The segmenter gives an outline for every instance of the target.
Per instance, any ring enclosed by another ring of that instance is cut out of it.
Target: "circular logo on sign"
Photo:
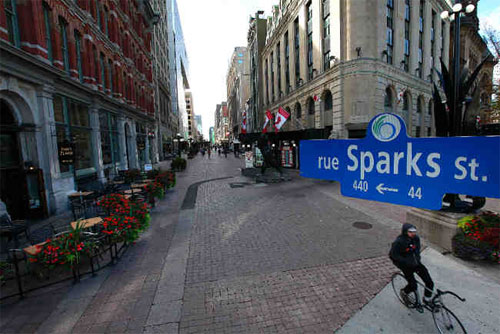
[[[388,114],[384,114],[379,116],[373,121],[372,126],[372,132],[375,138],[382,142],[386,142],[391,141],[396,138],[399,134],[401,129],[401,125],[400,121],[397,117]]]

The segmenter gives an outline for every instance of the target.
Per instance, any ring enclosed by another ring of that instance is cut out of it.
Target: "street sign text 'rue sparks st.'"
[[[476,137],[464,137],[412,138],[407,136],[405,123],[399,116],[385,113],[378,115],[372,119],[367,129],[366,137],[362,139],[330,140],[316,140],[300,141],[300,174],[304,177],[340,181],[342,195],[365,199],[430,209],[440,209],[442,205],[442,197],[447,193],[463,194],[487,197],[500,198],[500,136]]]

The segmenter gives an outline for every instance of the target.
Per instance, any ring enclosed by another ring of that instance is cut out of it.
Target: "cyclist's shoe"
[[[423,304],[431,307],[433,306],[432,299],[431,297],[424,297],[423,300]]]

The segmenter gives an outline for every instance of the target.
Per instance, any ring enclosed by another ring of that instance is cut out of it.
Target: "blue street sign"
[[[378,115],[372,119],[367,129],[366,137],[362,139],[332,140],[316,140],[300,141],[300,175],[304,177],[340,181],[342,195],[352,197],[430,209],[441,209],[444,193],[466,194],[476,196],[500,198],[500,136],[469,137],[412,138],[407,136],[405,123],[399,116],[387,113]]]

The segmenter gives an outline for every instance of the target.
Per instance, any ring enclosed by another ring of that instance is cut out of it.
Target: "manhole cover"
[[[364,222],[355,222],[351,225],[353,225],[353,227],[360,229],[370,229],[372,228],[372,224]]]
[[[243,188],[245,185],[246,184],[238,183],[229,183],[229,186],[232,188]]]

